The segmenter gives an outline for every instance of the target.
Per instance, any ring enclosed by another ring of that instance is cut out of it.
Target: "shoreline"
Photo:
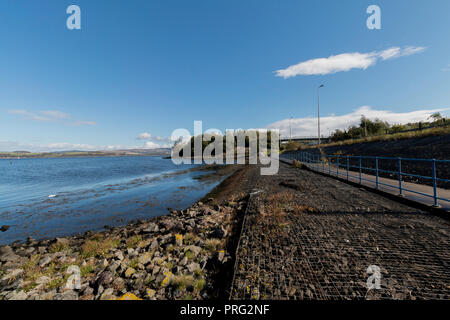
[[[231,188],[230,182],[243,169],[238,166],[231,166],[231,173],[227,167],[228,177],[194,205],[184,210],[172,211],[167,215],[131,222],[125,226],[115,227],[104,226],[108,230],[96,232],[91,231],[69,237],[39,240],[29,238],[25,243],[16,241],[9,245],[0,246],[0,299],[11,300],[45,300],[49,299],[68,300],[116,299],[126,296],[135,299],[204,299],[226,297],[224,286],[226,275],[231,273],[239,223],[246,206],[246,196],[231,196],[226,193],[237,188]],[[67,273],[74,270],[80,274],[80,288],[66,289],[68,279],[74,274]],[[211,168],[201,166],[200,170],[207,170]],[[216,171],[213,175],[221,174]]]

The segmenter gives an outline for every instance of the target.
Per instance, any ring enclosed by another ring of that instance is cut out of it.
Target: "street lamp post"
[[[290,143],[292,140],[292,130],[291,125],[292,117],[290,117],[289,125],[290,131]]]
[[[323,84],[319,86],[317,90],[318,98],[318,142],[319,146],[321,144],[320,131],[320,96],[319,89],[325,86]]]

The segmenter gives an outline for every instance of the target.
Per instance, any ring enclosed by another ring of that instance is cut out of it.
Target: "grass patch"
[[[303,165],[300,161],[296,160],[293,160],[293,162],[292,166],[295,168],[302,168],[303,166]]]
[[[184,243],[187,245],[193,245],[197,240],[198,239],[197,236],[192,233],[187,233],[186,235],[185,233],[184,239]]]
[[[80,275],[81,277],[85,277],[89,275],[95,271],[95,266],[91,265],[80,266]]]
[[[164,268],[166,268],[170,270],[172,270],[174,266],[172,262],[168,262],[164,264]]]
[[[55,253],[64,251],[68,249],[69,247],[69,245],[67,244],[65,244],[57,242],[53,244],[49,247],[49,252],[51,253]]]
[[[195,290],[198,291],[199,291],[203,290],[206,284],[206,283],[205,279],[201,278],[202,279],[197,279],[195,280],[193,285]]]
[[[130,267],[134,269],[137,269],[138,263],[139,265],[138,258],[134,258],[130,261],[129,266]]]
[[[98,256],[102,257],[108,253],[112,249],[117,247],[120,243],[120,239],[111,238],[109,237],[105,238],[101,237],[95,237],[88,240],[86,240],[81,249],[81,256],[84,258],[94,257]]]
[[[47,288],[51,290],[54,289],[61,287],[66,281],[66,279],[61,277],[60,277],[50,280],[48,284],[47,283]]]
[[[197,277],[202,277],[204,275],[204,271],[202,269],[198,268],[194,270],[194,275]]]
[[[188,250],[185,252],[185,256],[189,261],[195,258],[195,255],[192,251]]]
[[[221,243],[222,242],[218,239],[207,239],[205,243],[205,247],[208,251],[213,252],[217,251],[218,248]]]
[[[183,290],[188,289],[193,287],[195,281],[193,277],[189,275],[179,275],[181,276],[176,276],[172,279],[171,284],[174,287],[179,290]]]
[[[30,258],[22,267],[24,271],[22,275],[22,279],[25,281],[30,281],[32,282],[42,275],[42,273],[41,269],[38,265],[38,263],[40,259],[40,254],[36,254],[30,257]]]
[[[143,238],[139,235],[135,235],[137,236],[130,237],[130,238],[126,240],[126,247],[129,248],[134,248],[138,247],[138,244],[141,243],[142,239]]]

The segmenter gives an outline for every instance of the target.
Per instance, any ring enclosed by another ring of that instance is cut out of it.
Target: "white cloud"
[[[69,114],[56,110],[44,110],[35,112],[29,111],[22,109],[12,109],[7,111],[9,114],[18,115],[30,120],[41,122],[61,122],[68,125],[82,126],[85,125],[94,125],[97,123],[94,121],[80,121],[76,120],[71,122],[71,117]]]
[[[37,121],[57,121],[59,120],[68,118],[68,115],[62,112],[54,110],[33,112],[21,109],[13,109],[8,111],[8,113],[22,116],[28,119],[29,119]]]
[[[161,148],[161,146],[160,145],[156,143],[151,141],[147,141],[144,146],[144,149],[152,149]]]
[[[135,139],[142,140],[147,140],[151,138],[153,136],[149,133],[145,132],[140,134],[139,134],[137,138]]]
[[[313,59],[290,66],[288,68],[275,71],[277,77],[281,77],[285,79],[299,75],[322,75],[333,74],[339,72],[346,72],[355,69],[360,69],[364,70],[376,64],[377,60],[387,60],[419,53],[425,50],[425,47],[413,47],[409,46],[404,48],[394,47],[379,52],[363,53],[345,53],[324,58]]]
[[[448,72],[446,71],[450,71],[450,64],[448,65],[444,68],[443,67],[443,71]]]
[[[321,135],[326,136],[337,129],[346,129],[350,126],[359,124],[361,116],[362,115],[369,119],[373,120],[378,119],[389,122],[391,124],[403,124],[411,122],[425,121],[432,114],[436,112],[442,112],[450,109],[427,109],[401,113],[385,110],[376,110],[368,106],[363,106],[350,113],[337,116],[328,115],[330,116],[321,117]],[[317,117],[308,117],[304,118],[291,119],[292,136],[305,137],[310,137],[317,136]],[[289,119],[284,119],[268,125],[267,129],[279,129],[282,137],[289,137]]]

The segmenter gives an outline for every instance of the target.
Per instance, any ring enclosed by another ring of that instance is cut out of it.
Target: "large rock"
[[[14,269],[6,273],[1,279],[1,281],[10,280],[8,279],[13,279],[22,274],[23,273],[23,269],[17,268],[18,269]]]
[[[188,265],[187,264],[187,268],[189,272],[190,273],[194,273],[195,270],[200,269],[200,265],[198,263],[194,263],[194,262]]]
[[[114,254],[115,259],[120,261],[124,259],[124,255],[123,254],[120,250],[118,251]]]
[[[194,245],[190,245],[185,247],[185,251],[189,251],[188,250],[192,252],[196,256],[200,253],[202,249],[199,247]]]
[[[18,262],[21,258],[20,256],[14,253],[12,248],[9,246],[4,246],[0,248],[0,261],[5,263],[8,262],[14,263]]]
[[[126,278],[130,278],[136,271],[134,268],[130,267],[125,271],[124,275]]]
[[[55,295],[54,299],[57,300],[78,300],[79,296],[78,293],[72,290],[68,290],[56,295]]]
[[[159,245],[157,240],[154,240],[150,245],[150,250],[155,250],[157,249]]]
[[[116,270],[120,267],[120,263],[117,261],[115,261],[111,263],[107,268],[107,270],[113,272],[113,273],[117,271]]]
[[[100,286],[104,286],[104,287],[112,283],[114,279],[114,275],[112,272],[108,271],[103,271],[95,278],[90,281],[91,288],[92,287],[97,288]]]
[[[47,256],[40,259],[40,260],[38,264],[40,267],[44,267],[49,264],[52,260],[53,259],[49,256]]]
[[[157,224],[153,223],[149,223],[147,227],[142,230],[142,233],[149,233],[158,232],[159,230],[159,228]]]
[[[146,252],[138,257],[138,263],[143,264],[141,265],[146,265],[151,262],[152,258],[152,254],[150,252]]]
[[[114,290],[113,288],[109,288],[105,290],[102,294],[100,298],[100,300],[111,300],[115,298],[116,297],[112,294],[114,294]]]
[[[28,296],[23,290],[19,291],[13,291],[7,295],[6,296],[5,298],[8,300],[26,300]]]
[[[68,246],[70,244],[70,240],[66,238],[56,238],[55,241],[55,243],[65,246]]]
[[[47,276],[43,276],[39,277],[36,281],[36,284],[46,284],[51,281],[51,278]]]

